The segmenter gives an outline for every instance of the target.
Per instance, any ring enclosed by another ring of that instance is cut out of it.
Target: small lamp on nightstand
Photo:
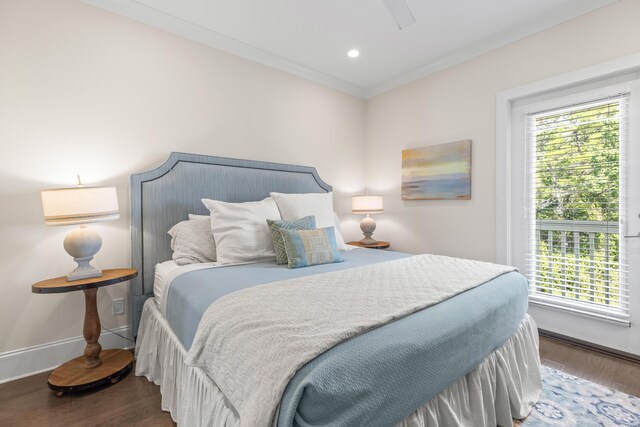
[[[383,200],[382,196],[370,196],[366,195],[364,196],[352,196],[352,214],[366,214],[366,217],[362,219],[360,227],[365,237],[358,242],[364,245],[370,245],[379,243],[371,237],[376,227],[375,220],[369,216],[372,214],[383,213]]]
[[[68,274],[66,280],[71,281],[102,276],[102,272],[89,265],[94,255],[101,249],[102,240],[99,234],[85,225],[89,223],[120,219],[116,191],[115,187],[83,187],[79,182],[78,187],[43,190],[41,194],[45,223],[47,225],[73,225],[80,224],[79,228],[69,233],[64,240],[64,248],[74,259],[79,266]]]

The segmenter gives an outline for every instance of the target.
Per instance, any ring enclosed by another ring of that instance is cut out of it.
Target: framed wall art
[[[402,183],[401,188],[402,200],[469,200],[471,196],[471,154],[472,140],[464,140],[455,142],[413,149],[402,150]]]

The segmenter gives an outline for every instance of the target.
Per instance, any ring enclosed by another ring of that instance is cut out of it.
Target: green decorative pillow
[[[294,268],[303,267],[320,264],[343,262],[337,248],[334,227],[327,227],[313,230],[291,230],[281,229],[280,233],[282,236],[288,260],[288,268]]]
[[[267,220],[267,223],[270,229],[276,256],[276,264],[287,264],[288,262],[287,254],[285,248],[283,238],[279,230],[312,230],[316,228],[315,216],[311,215],[299,219],[289,220]]]

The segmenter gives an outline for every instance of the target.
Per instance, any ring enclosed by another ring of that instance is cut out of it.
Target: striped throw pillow
[[[301,218],[292,220],[267,220],[267,223],[271,232],[276,258],[276,264],[287,264],[288,262],[287,254],[285,248],[283,238],[280,232],[282,230],[312,230],[316,228],[315,216],[312,215]]]

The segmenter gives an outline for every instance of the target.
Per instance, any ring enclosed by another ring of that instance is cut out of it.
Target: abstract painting
[[[401,192],[403,200],[469,200],[471,196],[471,140],[465,140],[422,148],[402,150],[402,183]]]

